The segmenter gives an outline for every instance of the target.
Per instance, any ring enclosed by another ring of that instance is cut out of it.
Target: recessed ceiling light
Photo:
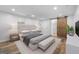
[[[57,7],[56,6],[52,9],[57,10]]]
[[[35,17],[35,15],[31,15],[31,17]]]
[[[15,11],[14,7],[13,9],[10,10]]]

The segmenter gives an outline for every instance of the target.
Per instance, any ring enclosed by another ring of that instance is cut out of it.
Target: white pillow
[[[53,37],[48,37],[48,38],[42,41],[38,44],[38,48],[39,47],[43,50],[45,50],[56,41],[55,40]]]

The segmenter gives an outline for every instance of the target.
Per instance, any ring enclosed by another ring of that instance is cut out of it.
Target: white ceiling
[[[58,16],[69,16],[74,15],[75,12],[77,7],[75,4],[75,6],[73,5],[0,5],[0,11],[3,12],[4,12],[17,15],[28,17],[35,17],[43,19],[44,18],[54,18]],[[12,10],[10,10],[14,8],[15,9],[14,13]]]

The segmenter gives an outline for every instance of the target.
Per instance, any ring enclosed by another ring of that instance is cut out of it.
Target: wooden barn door
[[[62,43],[60,45],[57,49],[56,51],[60,51],[58,53],[62,54],[60,53],[66,53],[66,46],[67,34],[67,17],[58,17],[57,20],[57,36],[61,38],[62,39]]]
[[[66,38],[67,36],[67,17],[58,17],[57,20],[57,36],[60,37]]]

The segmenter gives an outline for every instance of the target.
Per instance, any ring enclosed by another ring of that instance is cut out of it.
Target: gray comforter
[[[44,34],[42,35],[31,39],[30,42],[32,44],[36,44],[44,40],[50,36],[52,35],[49,34]]]
[[[38,36],[43,35],[41,34],[32,34],[28,35],[24,37],[23,38],[23,42],[28,46],[31,39]]]

